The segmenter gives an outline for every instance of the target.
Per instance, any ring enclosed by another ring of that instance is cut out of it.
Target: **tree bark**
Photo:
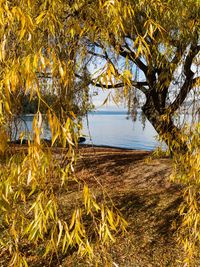
[[[170,150],[171,154],[174,154],[176,152],[183,153],[187,151],[187,145],[181,137],[182,136],[181,131],[174,123],[172,117],[172,115],[167,113],[166,114],[160,113],[158,109],[155,105],[152,97],[148,97],[142,109],[146,117],[152,125],[158,134],[162,141],[164,141],[168,147],[169,151]]]

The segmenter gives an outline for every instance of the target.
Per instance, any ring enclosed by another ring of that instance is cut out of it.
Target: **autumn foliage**
[[[74,168],[79,156],[77,149],[81,126],[79,115],[85,113],[90,107],[90,85],[108,90],[114,88],[119,91],[114,98],[118,99],[124,96],[129,102],[129,107],[133,109],[137,107],[138,99],[146,100],[141,109],[167,144],[171,152],[180,153],[186,148],[186,154],[174,154],[177,169],[173,178],[186,185],[184,204],[180,207],[180,212],[183,216],[183,223],[180,232],[184,232],[183,242],[186,250],[190,255],[199,237],[199,129],[197,125],[194,135],[183,134],[173,122],[173,117],[189,94],[194,96],[195,115],[199,112],[197,99],[199,95],[199,79],[197,70],[199,66],[199,22],[197,16],[199,9],[198,1],[191,0],[179,1],[166,1],[140,0],[135,2],[127,0],[76,0],[72,1],[56,0],[0,0],[0,149],[1,157],[0,180],[0,247],[10,253],[9,266],[27,266],[26,254],[23,248],[24,244],[41,248],[41,257],[52,255],[65,254],[74,249],[81,255],[90,259],[95,256],[94,248],[96,243],[100,249],[113,242],[116,234],[124,232],[127,224],[113,204],[105,196],[103,202],[99,203],[95,195],[84,181],[77,177]],[[22,109],[20,108],[22,96],[37,100],[37,105],[27,149],[15,153],[8,147],[8,124]],[[82,198],[77,201],[72,211],[65,211],[56,194],[65,189],[67,194],[70,183],[75,183],[77,192],[82,191]],[[44,111],[51,130],[53,148],[58,143],[67,148],[57,159],[41,140],[43,116]],[[45,91],[54,96],[55,101],[46,101]],[[142,74],[142,80],[133,74],[136,67]],[[98,62],[99,58],[104,61],[93,71],[94,61]],[[54,179],[59,180],[59,188],[55,188]],[[173,144],[177,137],[178,150]],[[181,73],[176,73],[181,68]]]

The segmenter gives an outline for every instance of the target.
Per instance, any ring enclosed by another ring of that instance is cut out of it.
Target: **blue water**
[[[146,120],[144,128],[142,123],[138,117],[136,121],[132,121],[132,119],[127,116],[127,111],[99,111],[88,114],[88,124],[86,118],[83,123],[83,132],[86,136],[86,144],[92,144],[102,146],[100,145],[131,149],[152,150],[158,145],[158,141],[154,138],[158,135],[151,124]]]
[[[83,128],[82,133],[86,138],[85,144],[91,144],[101,146],[107,146],[125,148],[130,149],[153,150],[158,144],[155,138],[157,134],[151,124],[146,120],[144,128],[139,116],[135,122],[128,116],[126,111],[108,111],[100,110],[102,111],[93,112],[88,115],[88,120],[85,118],[83,121]],[[26,122],[19,122],[18,127],[18,132],[25,131],[25,136],[28,136],[28,133],[31,132],[33,116],[31,115],[29,116],[23,116],[23,120]],[[51,135],[48,127],[44,122],[43,129],[43,134],[42,138],[51,139]],[[20,136],[17,134],[17,138]]]

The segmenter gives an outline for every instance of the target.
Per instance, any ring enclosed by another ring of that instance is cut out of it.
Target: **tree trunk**
[[[178,127],[175,126],[173,121],[172,119],[172,115],[163,113],[161,114],[155,106],[154,102],[152,98],[148,98],[146,102],[142,108],[142,110],[147,118],[153,126],[157,132],[162,141],[163,141],[167,144],[168,148],[173,155],[176,152],[185,152],[187,149],[187,144],[183,140],[181,137],[182,136],[181,131]]]

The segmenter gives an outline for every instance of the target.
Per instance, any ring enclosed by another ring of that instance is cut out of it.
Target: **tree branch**
[[[125,44],[125,48],[129,51],[127,51],[122,47],[120,47],[119,54],[123,57],[125,58],[128,57],[128,59],[134,62],[144,73],[146,75],[148,70],[147,66],[138,58],[140,57],[137,57],[135,52],[132,50],[130,48],[127,44],[126,42]]]
[[[122,88],[126,85],[123,82],[111,85],[112,84],[108,84],[108,85],[98,82],[98,83],[91,79],[88,79],[87,84],[90,85],[90,84],[97,87],[101,88],[112,89],[118,88]],[[148,86],[148,83],[146,82],[142,82],[130,81],[132,86],[138,89],[145,94],[147,94],[148,90],[145,86]],[[84,77],[76,73],[75,76],[77,78],[81,80],[84,80]],[[50,76],[46,77],[48,76],[39,75],[39,78],[53,78]]]
[[[91,55],[105,59],[107,59],[106,55],[101,55],[103,54],[96,53],[92,51],[88,51],[89,54]]]
[[[198,45],[198,35],[195,39],[191,44],[188,54],[187,54],[183,68],[184,68],[185,80],[185,81],[180,90],[179,93],[174,101],[167,109],[170,113],[174,113],[182,104],[186,98],[188,94],[194,86],[199,79],[199,77],[193,78],[194,77],[194,73],[191,69],[192,64],[195,57],[196,57],[200,50],[200,45]]]
[[[125,85],[122,81],[122,83],[113,84],[113,85],[111,84],[107,85],[100,83],[95,83],[95,81],[91,81],[91,84],[97,87],[111,89],[119,88],[123,88]],[[148,82],[140,82],[130,81],[132,86],[138,89],[145,94],[147,94],[148,90],[145,86],[149,85],[146,83]]]
[[[184,73],[186,76],[186,78],[189,74],[189,76],[193,74],[194,74],[191,69],[191,66],[194,58],[196,57],[200,50],[200,44],[198,47],[197,42],[199,41],[195,40],[197,41],[192,43],[189,51],[187,56],[186,57],[185,63],[184,66]]]
[[[179,93],[173,103],[167,108],[167,112],[171,113],[172,114],[182,105],[188,94],[195,85],[197,83],[200,81],[200,77],[197,77],[193,79],[186,79]]]

